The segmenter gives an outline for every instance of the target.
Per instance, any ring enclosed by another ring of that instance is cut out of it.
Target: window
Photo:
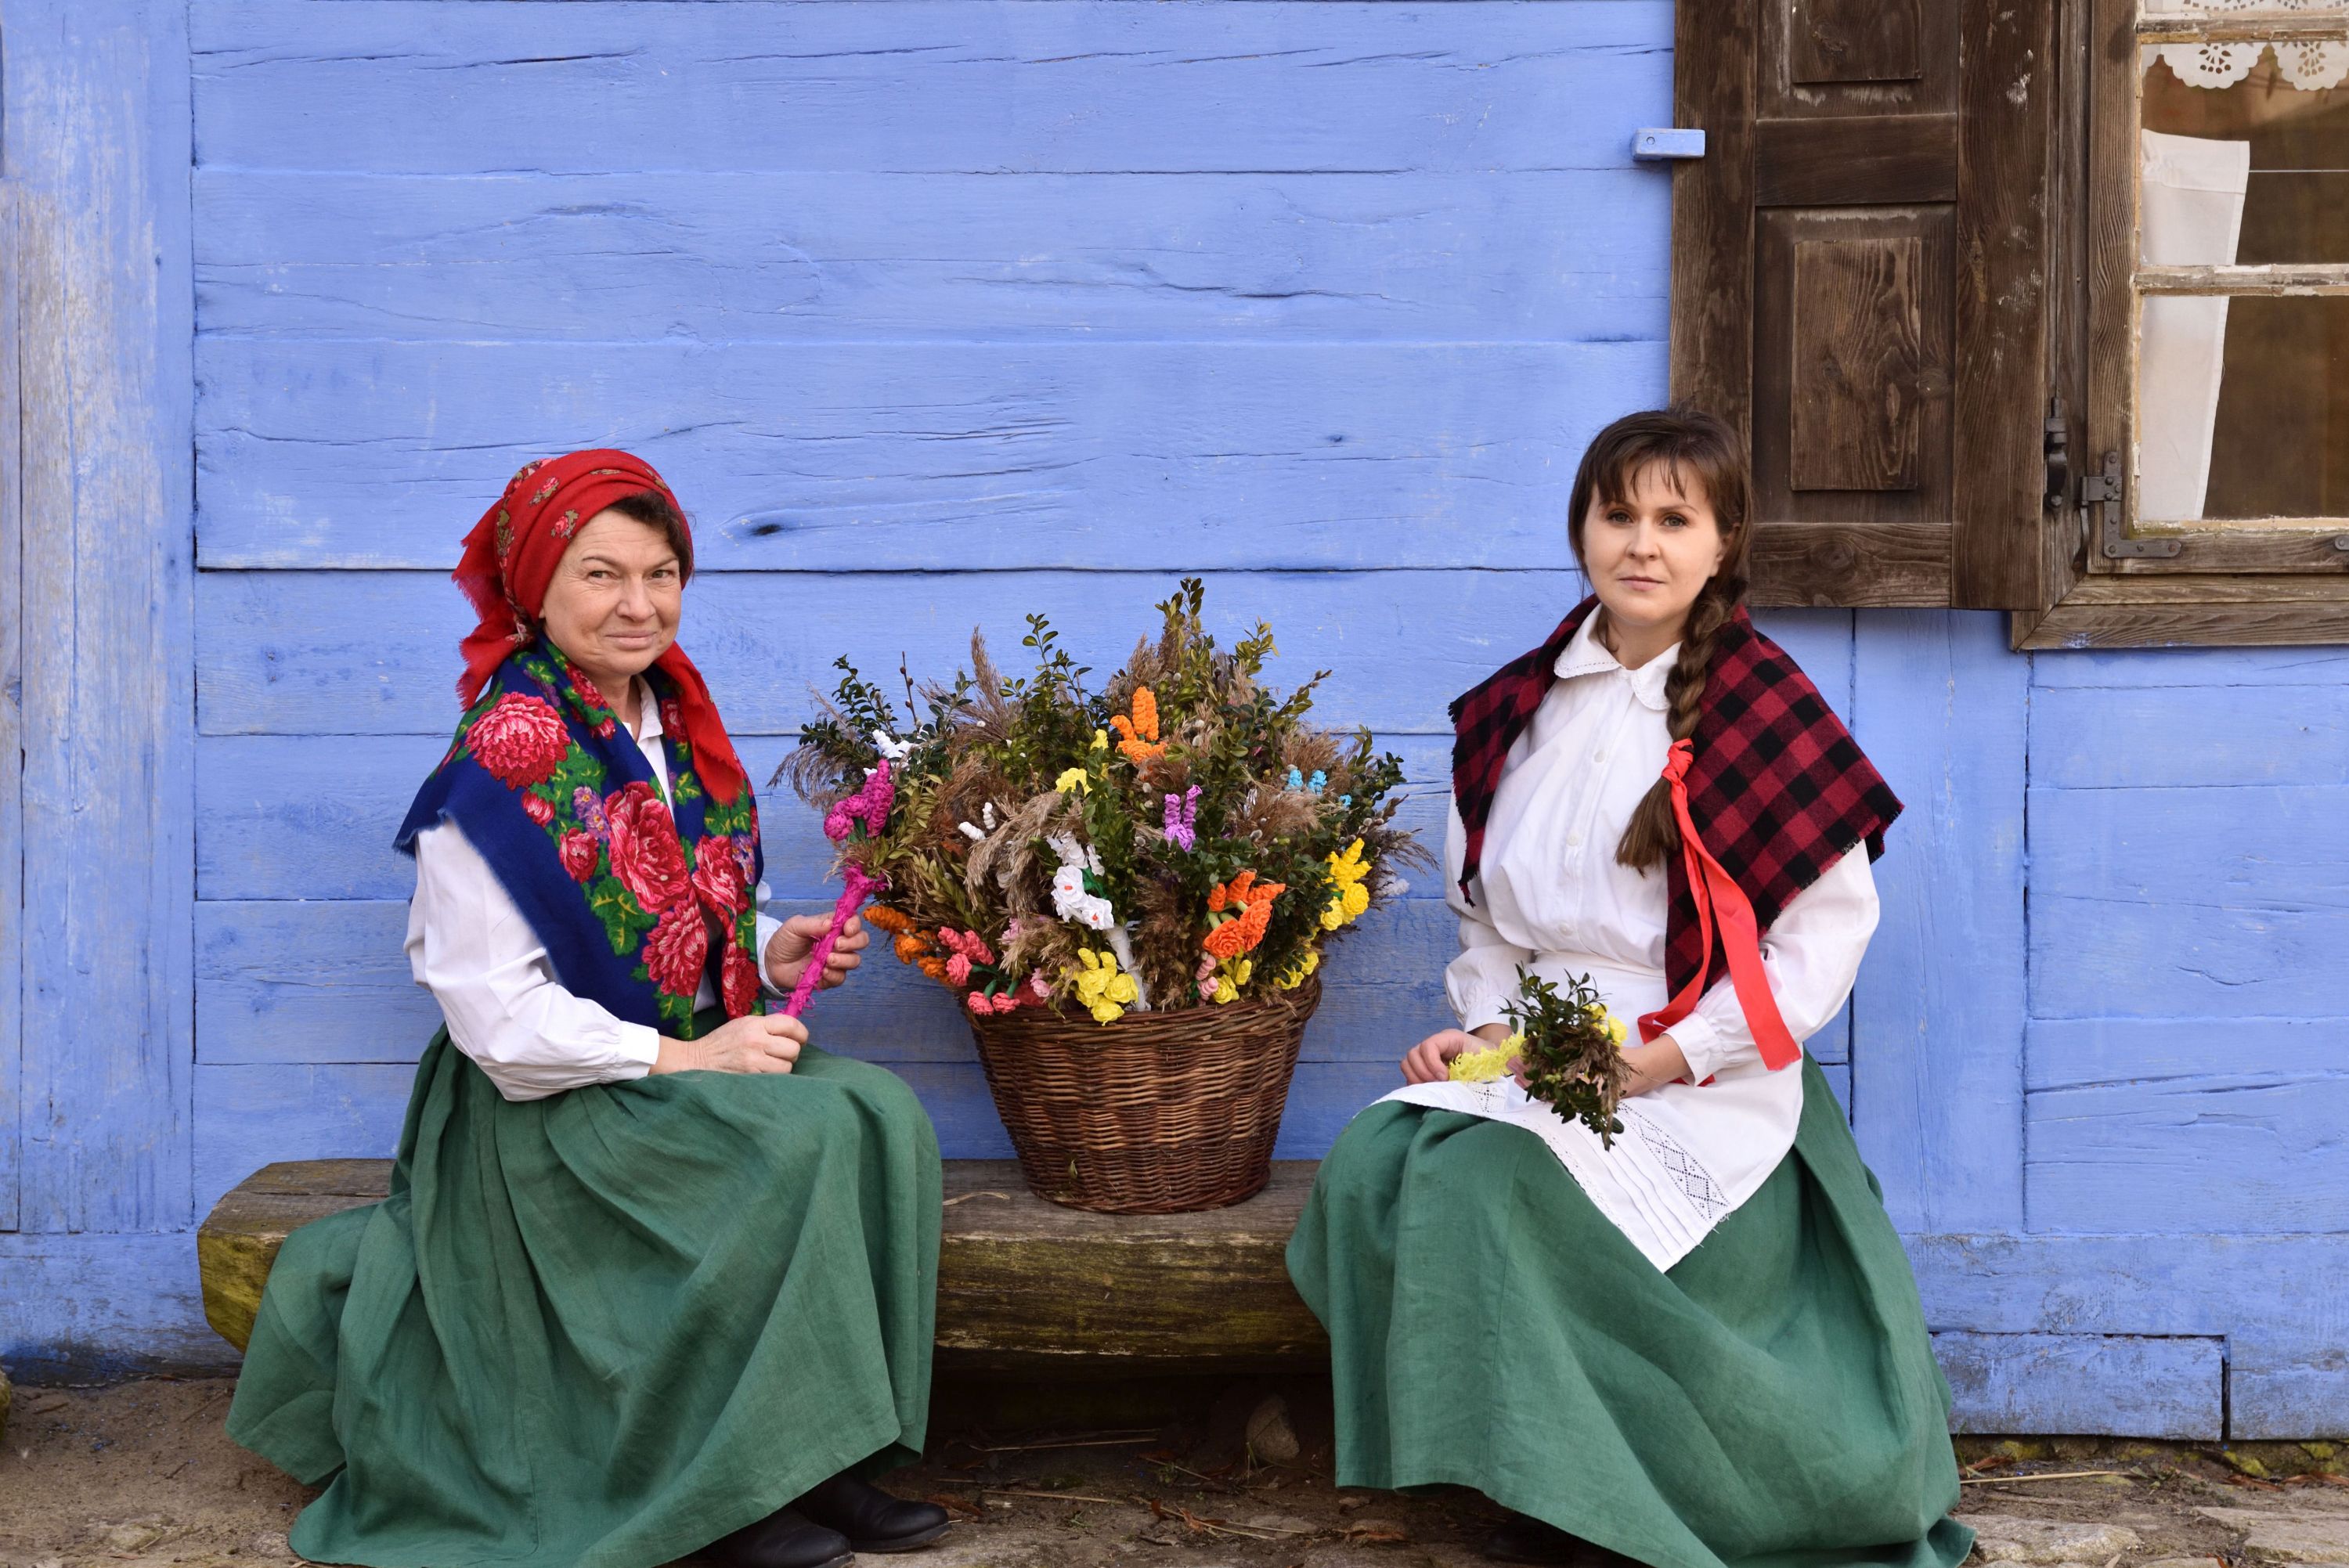
[[[2019,647],[2349,639],[2349,0],[1681,0],[1675,42],[1679,123],[1707,130],[1707,155],[1674,173],[1673,389],[1742,423],[1754,443],[1757,488],[1755,598],[1767,603],[1936,604],[2013,610]]]

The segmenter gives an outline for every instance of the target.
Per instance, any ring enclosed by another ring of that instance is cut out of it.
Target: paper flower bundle
[[[1549,1104],[1562,1116],[1579,1119],[1608,1146],[1623,1127],[1616,1114],[1629,1074],[1621,1054],[1629,1028],[1609,1011],[1588,976],[1568,979],[1565,990],[1519,966],[1519,996],[1504,1008],[1517,1031],[1498,1045],[1460,1054],[1452,1063],[1449,1077],[1454,1081],[1488,1081],[1522,1070],[1527,1095]]]
[[[1403,770],[1397,757],[1374,753],[1367,730],[1347,738],[1308,723],[1315,681],[1283,697],[1258,683],[1274,639],[1264,625],[1225,652],[1203,630],[1204,585],[1190,579],[1160,609],[1164,625],[1096,692],[1042,615],[1029,616],[1032,674],[1006,676],[974,636],[971,666],[947,686],[915,686],[899,706],[842,661],[843,681],[781,771],[812,805],[832,813],[885,769],[896,798],[885,827],[841,842],[844,872],[885,889],[867,917],[891,937],[896,956],[953,989],[967,1009],[981,1016],[1046,1006],[1110,1023],[1132,1011],[1214,1007],[1298,986],[1319,967],[1326,943],[1395,892],[1394,866],[1426,857],[1393,820]]]

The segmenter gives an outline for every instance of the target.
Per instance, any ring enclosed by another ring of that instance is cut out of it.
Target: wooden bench
[[[1278,1162],[1268,1189],[1244,1203],[1207,1212],[1161,1216],[1095,1214],[1050,1204],[1029,1193],[1013,1161],[954,1161],[945,1164],[945,1215],[939,1265],[936,1339],[941,1367],[968,1370],[1034,1373],[1058,1368],[1143,1374],[1208,1367],[1269,1370],[1326,1366],[1327,1338],[1288,1280],[1283,1253],[1314,1177],[1313,1161]],[[386,1196],[389,1161],[338,1160],[272,1163],[222,1198],[197,1233],[203,1299],[211,1326],[241,1350],[247,1344],[267,1274],[287,1233],[304,1223]]]

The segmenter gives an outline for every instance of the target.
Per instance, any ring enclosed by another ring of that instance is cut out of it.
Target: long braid
[[[1720,632],[1729,624],[1746,587],[1744,578],[1725,569],[1707,582],[1692,606],[1674,665],[1666,681],[1669,736],[1672,741],[1692,738],[1700,720],[1711,661]],[[1617,848],[1618,863],[1643,871],[1663,866],[1682,847],[1669,785],[1660,778],[1637,807]]]

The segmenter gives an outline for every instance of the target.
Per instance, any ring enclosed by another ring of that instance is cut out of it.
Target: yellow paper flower
[[[1335,890],[1330,902],[1320,913],[1320,923],[1325,930],[1335,931],[1361,916],[1367,910],[1370,900],[1366,882],[1371,868],[1362,860],[1363,842],[1359,837],[1341,853],[1334,853],[1326,858]]]
[[[1319,949],[1309,947],[1303,954],[1276,982],[1279,989],[1293,990],[1316,971],[1321,959]]]
[[[1091,748],[1094,750],[1106,750],[1109,744],[1107,729],[1097,728],[1092,738]]]
[[[1495,1081],[1511,1076],[1511,1065],[1523,1049],[1525,1038],[1522,1033],[1515,1033],[1497,1045],[1462,1053],[1452,1061],[1448,1076],[1449,1081],[1479,1083]]]
[[[1083,967],[1074,975],[1079,1000],[1100,1023],[1114,1022],[1139,995],[1133,978],[1121,970],[1113,957],[1080,948],[1077,954]]]
[[[1605,1026],[1608,1033],[1619,1049],[1625,1046],[1628,1037],[1628,1028],[1622,1020],[1610,1016],[1607,1017]]]
[[[1090,785],[1085,769],[1081,767],[1071,767],[1058,776],[1055,785],[1056,791],[1065,793],[1073,789],[1089,793]]]
[[[1238,995],[1237,988],[1228,975],[1218,975],[1213,1001],[1218,1004],[1227,1004],[1236,1000]]]

